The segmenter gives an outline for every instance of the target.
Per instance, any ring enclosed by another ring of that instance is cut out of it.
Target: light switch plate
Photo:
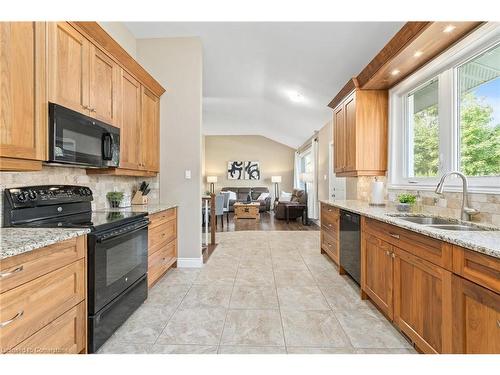
[[[191,170],[185,170],[185,179],[191,179]]]

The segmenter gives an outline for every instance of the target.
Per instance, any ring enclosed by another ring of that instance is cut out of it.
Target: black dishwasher
[[[340,210],[340,266],[360,285],[360,256],[361,258],[360,249],[360,215],[349,212],[348,211]]]

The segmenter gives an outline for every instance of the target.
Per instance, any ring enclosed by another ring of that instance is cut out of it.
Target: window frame
[[[458,85],[458,68],[487,50],[500,44],[500,23],[491,22],[482,26],[477,30],[428,63],[423,67],[389,90],[389,152],[388,175],[388,189],[434,190],[444,172],[460,169],[460,157]],[[425,85],[435,78],[438,79],[439,158],[438,176],[434,177],[408,177],[409,164],[408,105],[407,96]],[[476,177],[470,176],[469,181],[469,192],[488,193],[500,194],[500,176],[486,176]],[[461,191],[462,187],[461,179],[451,178],[445,185],[445,191]]]

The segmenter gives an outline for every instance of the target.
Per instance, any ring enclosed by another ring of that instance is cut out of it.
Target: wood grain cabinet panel
[[[86,346],[86,319],[87,321],[85,302],[84,301],[72,308],[8,352],[10,354],[76,354],[85,352]]]
[[[393,319],[393,267],[392,246],[389,244],[373,236],[364,233],[362,237],[362,245],[361,249],[362,263],[362,275],[361,279],[362,289],[385,314],[389,319]]]
[[[46,160],[47,122],[47,107],[45,89],[46,80],[45,69],[45,41],[46,37],[45,22],[1,22],[0,27],[0,160],[0,170],[41,170],[41,163],[36,161]]]
[[[500,259],[465,249],[458,246],[453,246],[453,272],[461,276],[485,287],[497,293],[500,293]]]
[[[48,78],[49,96],[50,101],[84,114],[90,116],[89,97],[90,50],[91,46],[90,42],[81,34],[66,22],[48,23],[48,58],[49,74]]]
[[[452,313],[453,321],[453,352],[459,354],[500,354],[500,295],[496,293],[459,276],[453,275],[453,309]]]
[[[394,249],[394,322],[424,353],[451,353],[451,272],[395,247]]]
[[[89,98],[90,116],[111,125],[119,126],[119,109],[118,107],[119,93],[120,68],[114,61],[97,47],[91,45],[90,50],[90,89]]]
[[[148,287],[150,287],[156,283],[166,272],[175,262],[177,258],[177,245],[176,241],[172,241],[168,243],[163,245],[159,250],[148,256]]]
[[[141,144],[142,144],[143,158],[142,167],[148,171],[159,172],[159,143],[160,135],[159,112],[160,108],[159,105],[161,100],[149,90],[143,86],[142,89],[142,97],[141,101],[142,105],[142,130],[143,138]]]
[[[334,133],[334,173],[340,173],[344,172],[345,165],[346,161],[346,142],[345,119],[345,113],[343,103],[334,109],[333,133]]]
[[[345,116],[345,127],[344,125],[345,137],[344,141],[345,143],[345,164],[343,172],[355,172],[357,163],[356,158],[357,149],[356,144],[356,97],[355,93],[353,93],[346,98],[343,104],[344,108]]]
[[[169,242],[175,239],[177,235],[177,230],[176,226],[177,222],[175,218],[174,218],[156,227],[149,230],[148,243],[149,254],[153,253],[158,247],[160,245],[166,242]]]
[[[339,263],[339,247],[338,242],[336,238],[330,235],[325,231],[321,231],[321,247],[322,253],[326,253],[338,266]]]

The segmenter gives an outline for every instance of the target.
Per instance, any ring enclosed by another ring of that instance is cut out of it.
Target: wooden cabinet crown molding
[[[339,92],[332,100],[328,105],[330,108],[334,109],[353,91],[358,88],[359,88],[359,84],[357,79],[358,78],[354,77],[349,80]]]
[[[125,69],[133,75],[153,92],[156,96],[160,97],[165,92],[165,88],[149,74],[145,68],[143,67],[131,56],[96,22],[68,22],[74,27],[84,34],[87,37],[103,48]]]

